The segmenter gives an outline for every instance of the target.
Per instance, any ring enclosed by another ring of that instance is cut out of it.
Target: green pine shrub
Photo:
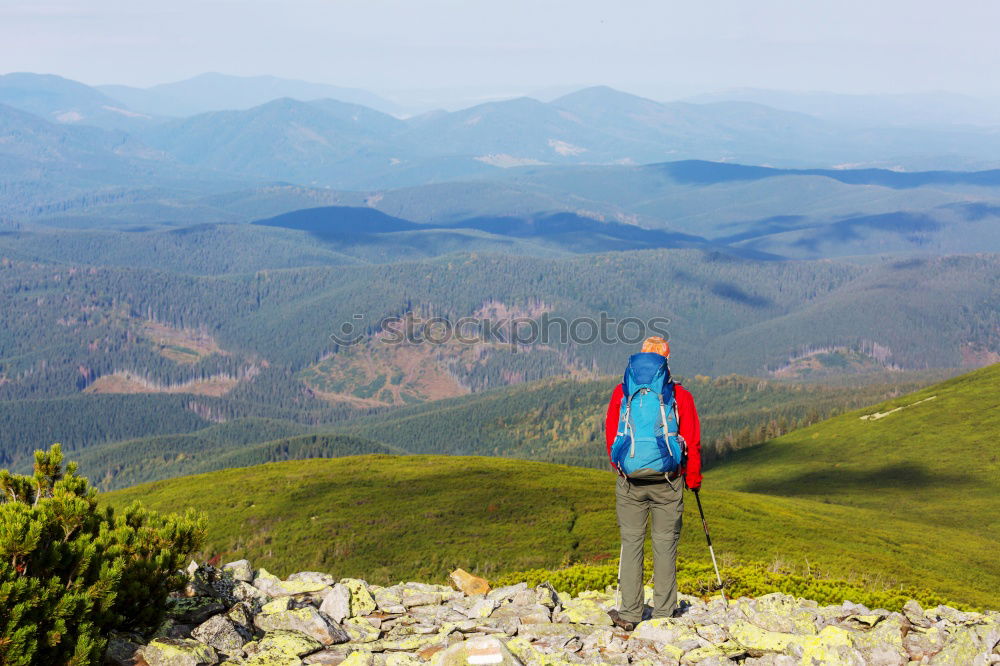
[[[33,476],[19,475],[0,469],[0,663],[11,666],[38,664],[68,664],[76,666],[100,663],[110,630],[145,630],[162,620],[168,594],[185,584],[179,569],[205,537],[205,519],[195,514],[161,516],[134,503],[117,513],[110,507],[98,507],[97,493],[71,462],[63,470],[61,449],[57,443],[48,452],[36,451]]]
[[[882,588],[845,581],[789,572],[773,571],[761,564],[745,563],[724,567],[721,572],[727,597],[756,597],[775,592],[813,600],[823,605],[837,605],[847,600],[873,608],[899,611],[908,599],[916,599],[923,607],[934,607],[941,604],[964,610],[973,610],[968,605],[950,601],[927,590],[886,587]],[[533,586],[547,581],[557,589],[574,595],[586,590],[603,590],[616,584],[618,564],[590,564],[583,563],[556,570],[537,569],[506,574],[491,582],[497,585],[508,585],[523,581]],[[677,565],[678,590],[682,593],[705,598],[718,593],[714,570],[711,564],[678,558]],[[652,561],[646,560],[645,573],[648,580],[652,573]]]

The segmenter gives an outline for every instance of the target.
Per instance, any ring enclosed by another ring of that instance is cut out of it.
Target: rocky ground
[[[449,666],[463,664],[517,664],[553,666],[564,664],[686,664],[717,665],[921,664],[982,665],[1000,663],[1000,613],[967,613],[943,606],[925,610],[911,600],[900,614],[850,603],[821,607],[814,602],[776,594],[737,600],[682,598],[683,613],[677,618],[644,621],[629,635],[613,627],[606,611],[614,606],[614,590],[584,592],[574,597],[544,585],[530,589],[525,583],[491,590],[486,582],[459,570],[452,574],[453,587],[412,582],[383,587],[315,572],[297,573],[284,581],[242,560],[217,568],[192,564],[187,595],[171,600],[170,618],[151,641],[123,634],[111,638],[107,661],[117,666],[207,666],[211,665],[296,666],[303,664],[342,664],[346,666],[406,666],[427,663]]]

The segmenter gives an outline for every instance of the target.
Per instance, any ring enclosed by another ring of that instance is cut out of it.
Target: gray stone
[[[190,598],[183,598],[171,599],[168,608],[167,615],[180,624],[200,624],[210,617],[226,610],[225,606],[218,600],[208,597],[194,597]]]
[[[105,663],[110,666],[135,666],[135,661],[136,653],[139,648],[139,644],[121,636],[113,636],[109,638],[105,656]]]
[[[303,608],[286,610],[268,614],[258,614],[254,620],[256,627],[265,632],[282,630],[289,631],[297,631],[315,639],[324,645],[347,642],[350,638],[346,632],[336,623],[311,605]]]
[[[320,606],[320,610],[338,623],[351,616],[350,608],[351,596],[350,590],[344,585],[337,583],[325,596]]]
[[[508,617],[518,619],[521,623],[546,622],[551,622],[551,610],[540,604],[518,605],[510,603],[506,603],[498,607],[491,616],[495,618],[503,618]]]
[[[498,588],[493,590],[487,594],[487,598],[495,600],[499,602],[511,601],[517,593],[527,589],[527,583],[517,583],[519,584]]]
[[[246,626],[238,624],[226,615],[221,614],[211,617],[191,631],[191,638],[211,646],[217,651],[228,656],[241,655],[243,646],[252,638]]]
[[[227,572],[235,581],[240,581],[250,583],[254,580],[254,571],[249,561],[245,559],[235,561],[225,564],[222,568],[223,572]]]
[[[160,638],[152,641],[141,649],[138,654],[149,666],[212,666],[218,662],[217,655],[212,647],[190,639],[182,639]]]
[[[337,579],[329,574],[318,572],[307,571],[294,573],[288,576],[287,581],[299,581],[319,584],[325,587],[331,587],[337,583]]]
[[[470,664],[488,664],[502,666],[521,666],[522,662],[512,654],[503,642],[493,636],[485,636],[471,638],[451,646],[435,657],[435,662],[441,666],[466,666]]]
[[[318,640],[299,632],[278,630],[268,633],[258,641],[255,654],[260,654],[266,652],[288,654],[296,656],[304,656],[321,650],[323,646]]]
[[[251,605],[245,602],[240,602],[231,607],[226,616],[235,623],[248,629],[253,626],[253,609]]]
[[[247,582],[243,581],[236,581],[231,591],[232,598],[237,601],[243,601],[255,603],[264,603],[270,599],[268,595]]]
[[[265,569],[261,568],[253,582],[254,587],[271,597],[281,597],[286,596],[301,597],[322,592],[328,585],[324,582],[319,582],[307,580],[291,580],[283,581],[270,573]]]

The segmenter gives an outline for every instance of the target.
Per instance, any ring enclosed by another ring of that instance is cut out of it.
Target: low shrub
[[[100,663],[110,630],[143,630],[161,622],[169,593],[183,586],[185,579],[178,571],[193,551],[197,550],[205,536],[205,519],[195,514],[161,516],[134,503],[118,513],[109,507],[99,507],[96,492],[70,462],[63,471],[61,447],[56,443],[48,452],[36,451],[33,476],[17,475],[0,469],[0,663],[11,666],[35,664],[69,664],[75,666]]]

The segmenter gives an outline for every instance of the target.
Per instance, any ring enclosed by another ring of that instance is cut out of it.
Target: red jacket
[[[700,423],[692,395],[680,385],[675,384],[675,397],[678,415],[678,432],[687,445],[687,460],[682,472],[685,476],[685,481],[688,488],[693,489],[699,488],[702,481],[701,466]],[[605,423],[606,444],[609,461],[611,460],[611,448],[617,432],[621,401],[623,397],[623,390],[620,383],[614,390],[609,403]]]

